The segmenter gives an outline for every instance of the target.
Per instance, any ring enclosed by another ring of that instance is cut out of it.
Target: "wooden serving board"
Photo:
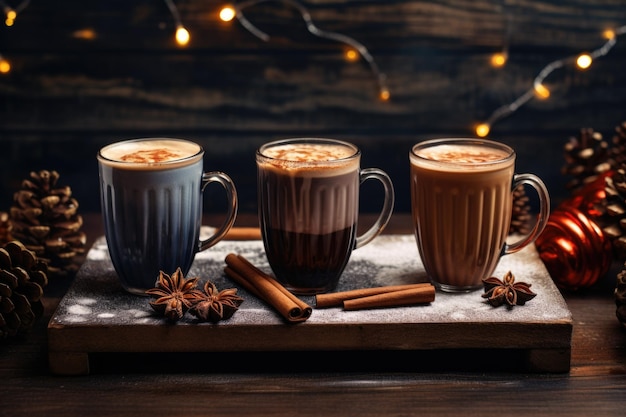
[[[89,374],[91,354],[124,353],[288,352],[327,352],[327,361],[336,353],[353,351],[366,352],[439,352],[441,358],[463,351],[497,351],[522,353],[514,359],[522,362],[522,370],[544,372],[568,372],[570,367],[572,318],[566,304],[532,245],[517,253],[503,257],[494,275],[502,278],[507,271],[512,271],[518,281],[529,282],[537,296],[524,306],[493,308],[481,296],[483,290],[459,294],[437,293],[433,303],[422,305],[345,312],[341,308],[316,309],[314,297],[301,297],[314,308],[311,316],[305,323],[289,324],[269,306],[231,281],[223,272],[224,260],[228,253],[240,253],[263,270],[270,272],[261,241],[223,241],[207,251],[198,254],[188,277],[198,276],[202,282],[211,280],[221,289],[236,287],[244,302],[232,318],[217,324],[199,323],[189,314],[176,324],[169,324],[154,314],[147,298],[126,293],[120,286],[110,260],[105,240],[102,236],[94,244],[68,292],[61,301],[48,326],[49,362],[52,374]],[[413,235],[383,235],[354,252],[337,290],[427,281]]]

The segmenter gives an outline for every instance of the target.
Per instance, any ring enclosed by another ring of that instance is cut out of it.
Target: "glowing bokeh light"
[[[190,40],[190,35],[188,31],[183,27],[181,26],[177,28],[176,35],[176,40],[179,45],[184,46],[188,44]]]
[[[219,16],[222,21],[227,22],[231,21],[235,18],[236,14],[236,13],[235,9],[231,6],[225,6],[219,11]]]
[[[503,67],[506,63],[508,58],[506,53],[502,52],[498,52],[493,54],[490,61],[492,66],[498,68]]]
[[[478,137],[485,137],[489,134],[490,130],[490,128],[489,124],[485,123],[480,123],[482,124],[477,125],[475,129],[475,132]]]
[[[577,67],[584,70],[584,69],[588,69],[591,65],[593,60],[592,59],[592,58],[588,53],[583,53],[577,57],[576,62]]]

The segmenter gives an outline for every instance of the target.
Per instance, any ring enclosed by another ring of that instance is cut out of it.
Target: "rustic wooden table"
[[[284,416],[305,415],[357,415],[361,416],[426,415],[529,415],[598,416],[623,415],[626,408],[626,333],[615,317],[613,293],[614,283],[608,278],[584,293],[564,294],[573,318],[571,369],[569,373],[516,373],[500,370],[500,363],[508,358],[470,355],[473,361],[463,368],[461,360],[453,364],[441,363],[434,354],[428,366],[412,364],[410,355],[379,352],[351,352],[331,358],[327,353],[270,354],[266,353],[204,355],[111,355],[93,360],[97,371],[87,376],[68,377],[51,375],[48,365],[46,325],[70,283],[55,282],[46,288],[45,315],[25,339],[5,341],[0,346],[0,415],[15,416],[156,415],[201,416],[263,415]],[[99,215],[85,215],[85,227],[90,243],[103,233]],[[395,215],[387,230],[391,233],[410,233],[407,215]],[[237,224],[243,226],[253,224],[254,216],[240,215]]]

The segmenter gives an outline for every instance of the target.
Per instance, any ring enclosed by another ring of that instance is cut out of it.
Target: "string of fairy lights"
[[[2,10],[5,15],[5,25],[9,27],[14,25],[17,14],[22,12],[29,4],[31,0],[24,0],[15,7],[9,6],[4,0],[0,1],[0,6]]]
[[[307,31],[317,37],[334,41],[342,44],[346,47],[344,56],[347,62],[356,62],[362,59],[366,62],[377,81],[379,92],[378,96],[381,101],[387,101],[392,98],[387,83],[387,76],[380,69],[373,56],[365,46],[355,39],[343,34],[320,29],[314,22],[308,9],[298,0],[248,0],[223,6],[219,12],[219,17],[223,22],[238,21],[241,26],[262,41],[269,41],[270,36],[254,25],[244,14],[245,9],[262,3],[279,2],[298,11],[305,23]],[[553,61],[544,67],[535,77],[527,90],[513,101],[498,108],[483,122],[477,123],[474,127],[475,134],[480,137],[486,137],[496,122],[510,115],[534,98],[541,99],[549,99],[551,92],[544,82],[555,71],[568,65],[572,65],[579,70],[587,70],[595,60],[608,54],[617,43],[620,36],[626,34],[626,25],[614,29],[608,29],[603,32],[603,36],[606,40],[604,44],[595,50]],[[167,7],[174,21],[176,29],[174,36],[177,44],[183,48],[191,42],[191,34],[182,21],[178,8],[173,0],[164,0]],[[18,16],[29,4],[31,0],[24,0],[14,7],[9,6],[6,1],[0,0],[0,7],[5,18],[4,22],[7,27],[13,26]],[[508,48],[504,48],[491,56],[490,62],[493,67],[502,68],[506,65],[508,58]],[[0,75],[9,73],[11,69],[11,62],[0,54]],[[95,35],[87,29],[74,35],[88,39]]]
[[[603,37],[607,40],[602,46],[590,52],[585,52],[551,62],[542,69],[534,79],[530,88],[512,102],[496,109],[486,121],[476,125],[475,130],[476,135],[480,137],[486,137],[489,133],[493,125],[499,120],[515,112],[522,106],[534,98],[543,99],[547,99],[551,96],[551,91],[544,83],[547,77],[556,70],[568,65],[573,65],[580,70],[587,70],[592,64],[595,59],[605,56],[616,45],[618,36],[622,35],[626,33],[626,25],[615,29],[608,29],[604,31]],[[505,52],[498,52],[491,57],[491,64],[496,67],[504,67],[509,54]]]
[[[7,27],[13,26],[18,14],[26,8],[30,2],[30,0],[24,0],[15,7],[10,7],[4,0],[0,0],[0,7],[4,14],[5,18],[4,22]],[[0,54],[0,74],[6,74],[10,72],[11,68],[10,62]]]
[[[322,30],[315,25],[311,16],[307,8],[297,1],[293,0],[282,0],[282,2],[289,5],[297,10],[300,14],[306,25],[308,32],[317,37],[335,41],[342,43],[348,46],[345,55],[346,59],[353,62],[359,59],[359,55],[366,61],[377,80],[379,88],[379,98],[384,101],[390,100],[390,93],[386,83],[386,75],[381,72],[375,60],[366,47],[355,39],[340,33]],[[272,1],[273,0],[249,0],[229,6],[225,6],[220,12],[220,18],[225,21],[232,20],[235,16],[241,25],[251,33],[263,41],[268,41],[270,37],[255,26],[244,16],[243,10],[248,7],[261,3]]]

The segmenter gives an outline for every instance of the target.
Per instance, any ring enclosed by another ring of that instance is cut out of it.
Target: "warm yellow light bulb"
[[[10,72],[11,68],[10,62],[3,58],[0,58],[0,73],[2,74],[6,74]]]
[[[236,13],[235,9],[231,6],[225,6],[220,10],[219,15],[220,19],[225,22],[228,22],[234,19],[236,15]]]
[[[498,52],[493,54],[490,61],[492,66],[498,68],[502,67],[506,64],[507,58],[508,58],[506,53],[502,52]]]
[[[479,137],[485,137],[489,134],[490,130],[490,128],[489,124],[485,123],[480,123],[482,124],[477,125],[475,129],[476,135]]]
[[[385,88],[380,91],[379,98],[383,101],[388,101],[390,98],[390,94],[389,90]]]
[[[188,31],[183,27],[181,26],[177,28],[176,35],[176,40],[179,45],[184,46],[188,44],[190,39],[190,35]]]
[[[13,26],[14,22],[14,19],[6,18],[5,21],[5,25],[9,27]]]
[[[73,32],[72,35],[74,38],[86,40],[93,40],[97,38],[97,35],[95,31],[91,28],[86,28],[84,29],[80,29]]]
[[[17,13],[13,10],[8,10],[6,14],[7,19],[14,20],[16,19],[17,15]]]
[[[538,83],[534,85],[534,90],[537,96],[542,99],[546,99],[550,96],[550,92],[548,88],[547,88],[543,85],[539,83]]]
[[[579,55],[576,60],[576,63],[579,69],[586,69],[590,67],[592,63],[592,58],[589,54],[585,53]]]
[[[358,60],[359,56],[358,52],[353,49],[348,49],[345,53],[345,57],[347,61],[352,62],[353,62]]]
[[[603,32],[603,34],[604,38],[608,40],[615,38],[616,34],[615,33],[612,29],[608,29]]]

